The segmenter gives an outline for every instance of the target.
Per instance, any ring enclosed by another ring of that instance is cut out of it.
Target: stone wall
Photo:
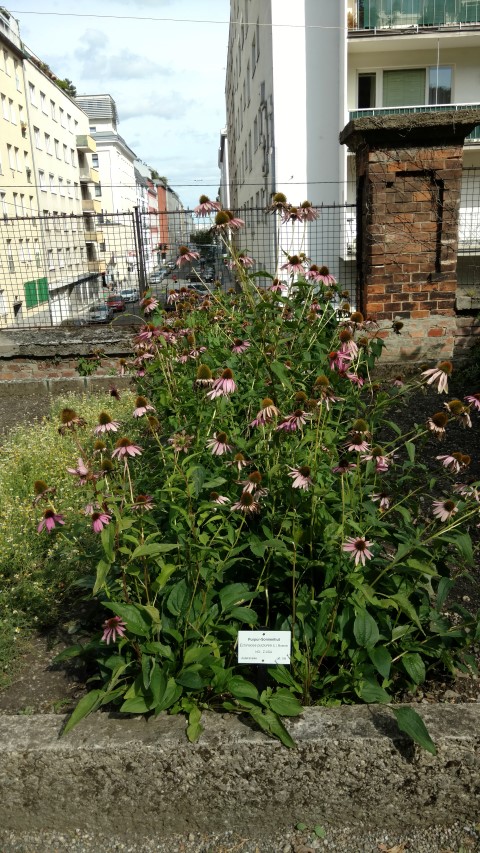
[[[357,305],[367,318],[377,321],[386,344],[382,360],[392,362],[419,362],[452,358],[456,348],[461,352],[467,345],[467,331],[478,332],[476,324],[460,323],[456,315],[458,226],[464,138],[478,122],[478,114],[466,111],[430,113],[357,119],[349,123],[340,136],[340,140],[356,153],[357,183]]]

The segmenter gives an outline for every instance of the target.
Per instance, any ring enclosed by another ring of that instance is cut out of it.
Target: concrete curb
[[[90,830],[108,832],[114,824],[116,833],[167,834],[178,832],[214,832],[226,829],[265,832],[278,831],[299,821],[342,827],[350,825],[401,829],[472,820],[478,812],[480,787],[480,705],[416,705],[438,747],[437,757],[420,750],[399,733],[388,709],[381,706],[306,709],[302,717],[292,721],[289,727],[298,745],[294,751],[287,749],[230,715],[204,714],[205,731],[195,745],[186,740],[184,719],[163,715],[154,720],[124,719],[97,712],[64,737],[59,738],[65,716],[0,716],[0,825],[7,830],[70,830],[87,826]]]

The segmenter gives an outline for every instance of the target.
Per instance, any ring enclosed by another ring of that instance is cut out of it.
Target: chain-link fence
[[[75,326],[103,323],[130,324],[142,322],[143,313],[139,303],[146,287],[163,303],[169,290],[180,286],[233,288],[237,272],[230,265],[231,251],[243,252],[253,259],[252,271],[260,274],[254,279],[260,288],[272,282],[266,274],[289,280],[283,268],[288,255],[303,254],[319,266],[325,265],[349,294],[351,303],[355,303],[356,257],[356,212],[354,204],[317,206],[317,219],[305,222],[291,220],[284,224],[279,214],[248,206],[233,213],[245,223],[238,231],[219,233],[213,226],[213,220],[194,218],[192,211],[141,212],[136,208],[129,213],[37,216],[5,218],[0,223],[0,329],[65,325]],[[458,284],[473,290],[480,286],[480,169],[465,169],[463,182],[459,226]],[[175,264],[181,245],[199,253],[199,259],[178,268]]]

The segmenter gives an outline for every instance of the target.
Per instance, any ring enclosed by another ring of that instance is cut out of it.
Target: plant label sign
[[[291,631],[238,631],[238,663],[242,664],[290,664],[291,648]]]

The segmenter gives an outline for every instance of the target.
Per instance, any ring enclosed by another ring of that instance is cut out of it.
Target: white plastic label
[[[291,631],[238,631],[238,663],[242,664],[289,664],[291,653]]]

